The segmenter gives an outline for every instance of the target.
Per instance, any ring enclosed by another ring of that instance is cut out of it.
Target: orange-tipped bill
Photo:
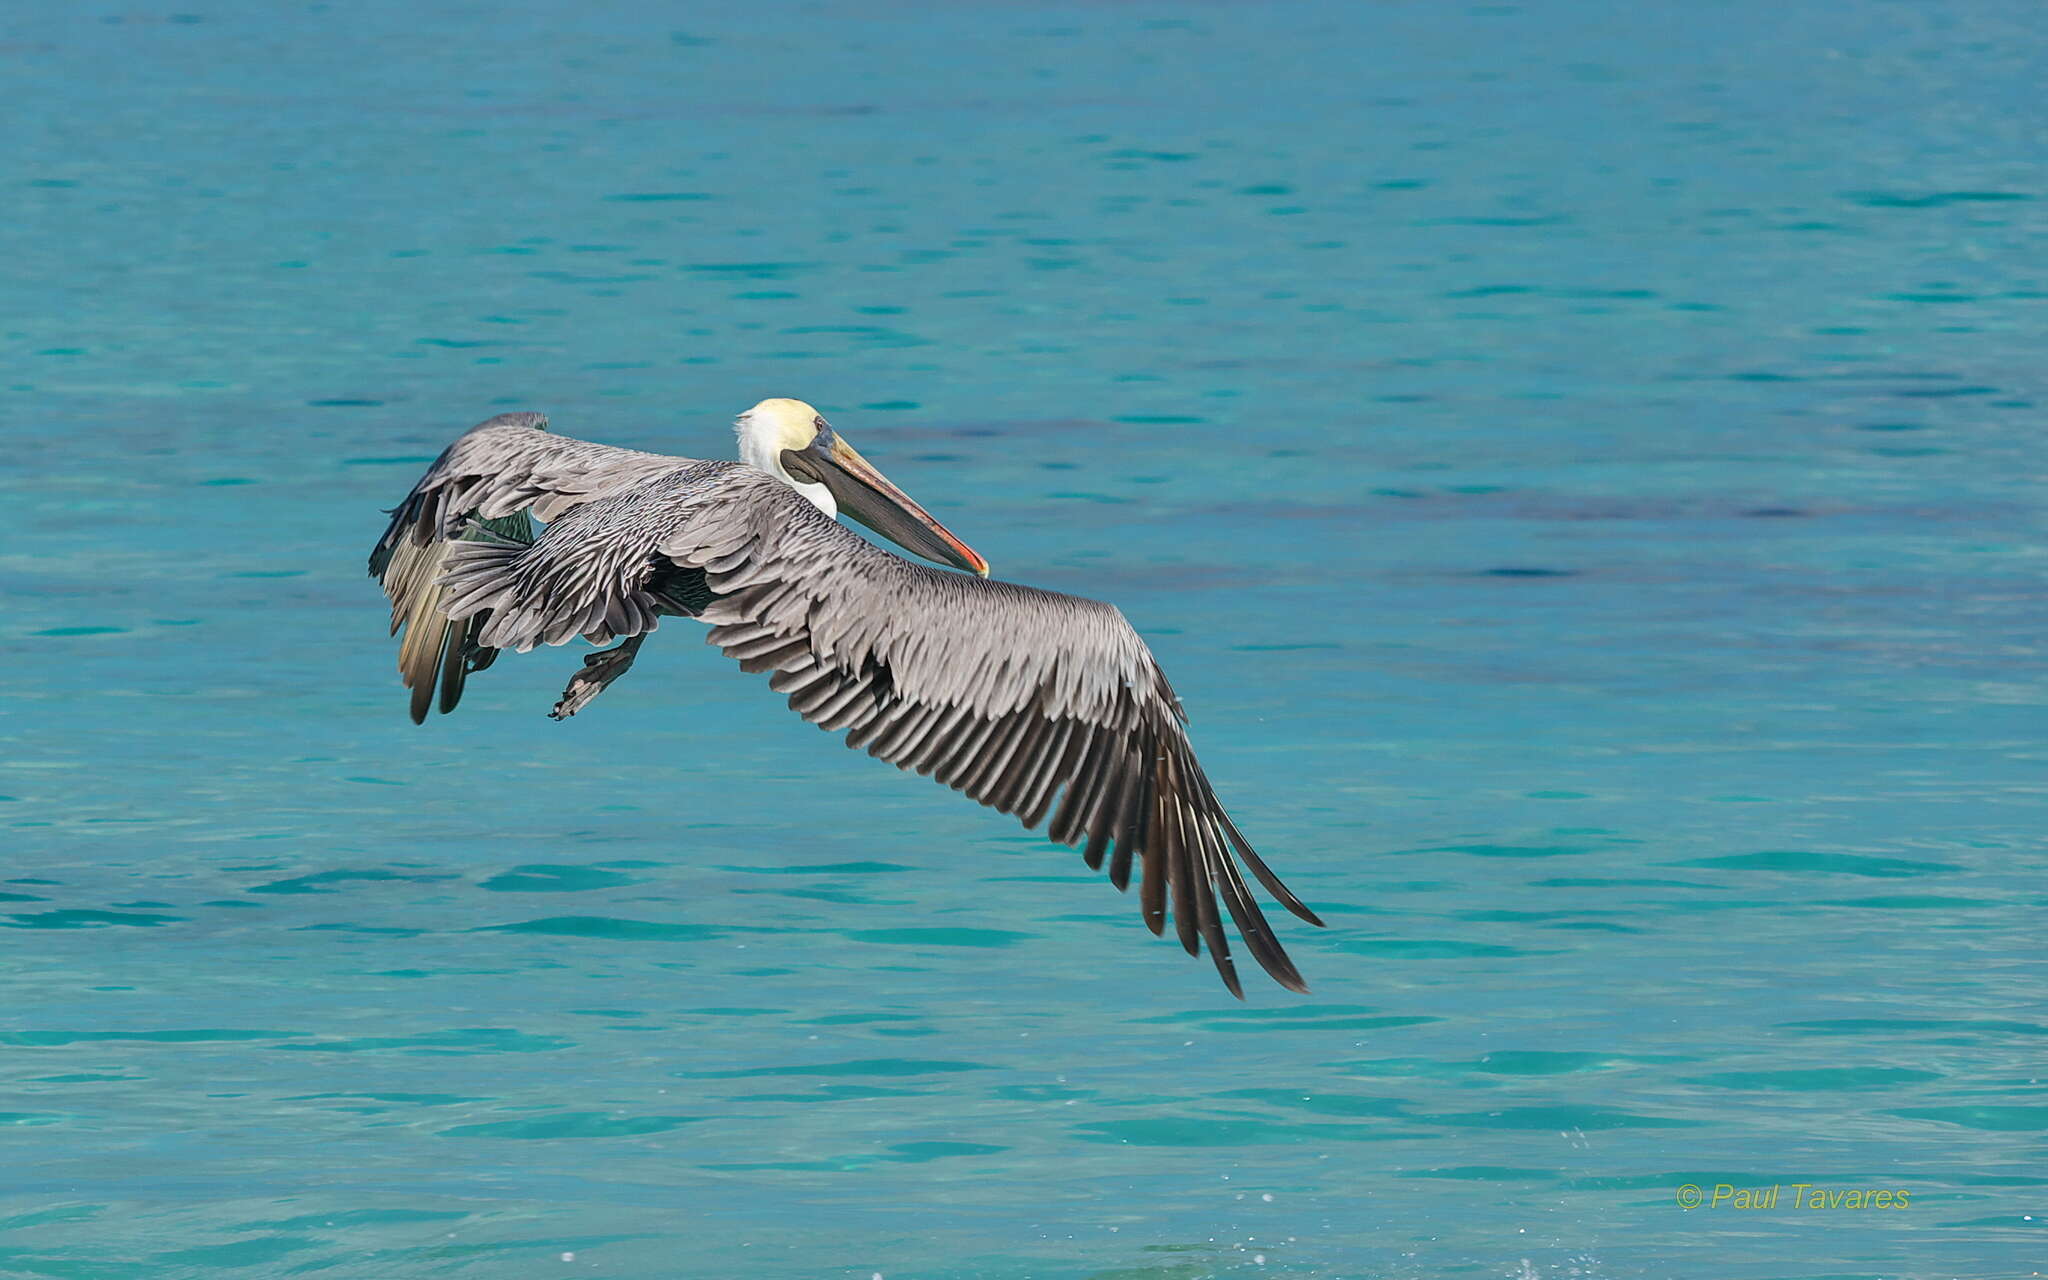
[[[987,562],[872,466],[854,449],[829,428],[821,432],[809,447],[783,453],[784,465],[803,479],[824,484],[846,514],[908,551],[934,562],[965,569],[985,578],[990,573]]]

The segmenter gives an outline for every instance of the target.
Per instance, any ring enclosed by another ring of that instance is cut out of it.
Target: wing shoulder
[[[688,459],[619,448],[552,434],[542,413],[501,414],[472,428],[443,451],[396,509],[371,558],[371,575],[380,577],[402,539],[420,545],[458,537],[465,519],[502,520],[526,512],[545,522],[597,495],[618,491],[690,463]]]

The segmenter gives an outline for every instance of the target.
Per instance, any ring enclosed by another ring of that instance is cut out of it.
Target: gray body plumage
[[[453,709],[465,678],[505,649],[624,639],[623,663],[663,615],[693,617],[710,626],[708,639],[748,671],[764,672],[799,714],[876,757],[928,776],[1048,833],[1055,842],[1077,846],[1122,889],[1140,864],[1142,915],[1156,934],[1170,915],[1190,954],[1206,946],[1228,988],[1241,994],[1221,922],[1226,911],[1260,966],[1289,989],[1306,989],[1251,895],[1239,862],[1296,916],[1321,924],[1259,859],[1220,806],[1184,735],[1181,706],[1142,640],[1112,605],[929,567],[882,550],[828,516],[783,480],[746,465],[631,452],[549,434],[539,414],[492,418],[451,445],[396,510],[370,561],[393,603],[392,630],[406,629],[399,664],[420,721],[439,687],[441,711]],[[612,678],[609,674],[569,707],[579,706]],[[535,538],[529,516],[547,523]]]

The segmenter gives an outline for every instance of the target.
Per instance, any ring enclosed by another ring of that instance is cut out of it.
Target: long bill
[[[783,453],[784,465],[809,480],[824,484],[846,514],[907,550],[934,562],[965,569],[986,578],[990,571],[988,563],[878,471],[838,435],[827,430],[806,448]]]

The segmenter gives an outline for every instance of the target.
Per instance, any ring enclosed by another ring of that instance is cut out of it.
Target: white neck
[[[749,422],[741,425],[738,435],[739,454],[741,462],[783,480],[829,517],[837,518],[836,500],[823,484],[799,482],[789,474],[780,459],[782,448],[779,442],[760,430],[751,429],[753,424]]]

